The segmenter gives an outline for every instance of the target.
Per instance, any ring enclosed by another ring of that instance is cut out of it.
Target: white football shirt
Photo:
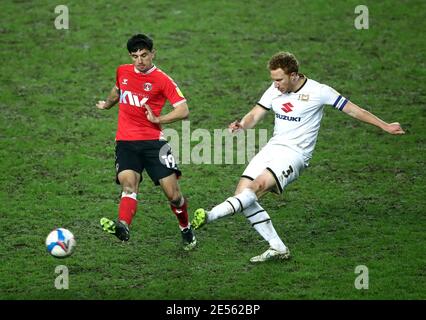
[[[264,93],[257,104],[266,109],[271,110],[275,113],[275,123],[273,136],[268,143],[287,146],[303,155],[304,160],[307,165],[312,156],[315,146],[325,105],[331,105],[338,110],[342,110],[348,101],[331,87],[311,79],[306,78],[305,82],[297,92],[286,93],[282,93],[272,84]]]

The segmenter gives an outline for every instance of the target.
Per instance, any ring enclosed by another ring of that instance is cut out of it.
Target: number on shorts
[[[294,171],[291,165],[290,165],[288,170],[287,171],[283,171],[283,176],[286,178],[288,178],[290,174],[294,172]]]
[[[175,168],[176,165],[175,160],[172,154],[170,153],[171,154],[160,156],[164,159],[165,165],[166,163],[167,168]]]

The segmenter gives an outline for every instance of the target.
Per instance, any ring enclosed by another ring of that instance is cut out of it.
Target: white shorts
[[[299,153],[285,146],[281,145],[270,144],[268,143],[255,155],[246,168],[241,176],[252,180],[256,179],[265,169],[271,172],[275,179],[277,187],[277,189],[273,191],[281,194],[286,186],[298,178],[300,174],[305,167],[303,156]]]

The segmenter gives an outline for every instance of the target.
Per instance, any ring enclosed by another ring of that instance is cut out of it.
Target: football
[[[68,229],[62,228],[57,228],[50,232],[46,239],[46,246],[49,253],[53,256],[57,258],[64,258],[69,256],[73,253],[76,243],[74,236]]]

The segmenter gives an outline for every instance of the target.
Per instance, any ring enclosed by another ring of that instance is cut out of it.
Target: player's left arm
[[[181,120],[188,118],[189,114],[189,110],[188,106],[186,102],[182,102],[177,105],[176,105],[172,111],[164,115],[156,116],[155,115],[149,105],[145,104],[146,112],[147,119],[153,123],[164,124],[166,124]]]
[[[398,122],[388,123],[379,118],[373,114],[351,102],[352,101],[348,101],[344,107],[342,111],[354,118],[366,123],[374,125],[391,134],[395,134],[396,135],[401,134],[405,134],[405,133],[401,126]]]

